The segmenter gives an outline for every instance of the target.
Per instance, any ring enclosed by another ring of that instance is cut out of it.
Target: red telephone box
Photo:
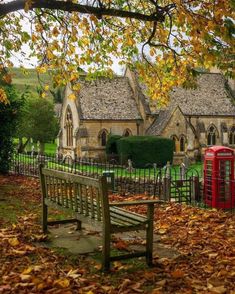
[[[234,169],[234,153],[233,149],[222,146],[214,146],[209,148],[205,150],[204,165],[204,199],[207,204],[212,207],[217,208],[231,208],[235,207],[235,192]]]

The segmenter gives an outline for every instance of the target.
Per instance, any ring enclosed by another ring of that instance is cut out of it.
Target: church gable
[[[174,108],[172,107],[165,110],[160,111],[159,116],[155,119],[154,123],[150,126],[146,133],[149,135],[159,135],[163,136],[170,137],[175,134],[186,134],[186,119],[179,106],[178,106]]]

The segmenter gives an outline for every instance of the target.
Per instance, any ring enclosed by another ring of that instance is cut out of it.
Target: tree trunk
[[[23,143],[23,138],[19,138],[19,145],[17,149],[18,153],[23,153],[25,149],[25,148],[28,143],[30,139],[28,137],[25,143]]]
[[[44,142],[40,142],[39,150],[40,148],[39,152],[41,156],[42,155],[44,154],[45,144]]]

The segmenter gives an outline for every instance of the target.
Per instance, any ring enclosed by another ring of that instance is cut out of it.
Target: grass
[[[12,191],[16,190],[16,185],[10,184],[6,185],[3,185],[0,190],[0,215],[3,220],[7,223],[14,223],[17,221],[17,217],[24,215],[26,211],[26,208],[32,211],[32,212],[35,211],[35,206],[31,203],[25,203],[24,198],[20,197],[19,198],[19,194],[12,194]],[[19,193],[19,188],[18,191]]]
[[[13,75],[12,83],[20,93],[23,93],[26,89],[26,87],[33,93],[37,94],[37,87],[41,88],[40,87],[40,84],[37,73],[36,69],[28,69],[16,68],[12,68],[9,72]],[[51,79],[48,73],[46,73],[40,75],[40,80],[41,80],[43,84],[47,84],[51,85]]]
[[[47,154],[55,154],[57,149],[57,145],[56,143],[48,142],[50,143],[45,143],[45,151],[43,151]],[[32,150],[32,146],[34,146],[34,151],[37,152],[38,150],[38,148],[37,143],[32,143],[29,141],[25,148],[26,153],[27,152],[31,152]],[[14,138],[13,142],[16,147],[19,143],[19,139],[18,138]],[[27,139],[25,138],[23,138],[23,142],[26,142]]]
[[[143,169],[139,168],[134,169],[131,173],[124,167],[116,167],[112,165],[105,166],[101,166],[97,164],[88,165],[80,163],[73,166],[69,166],[68,164],[61,162],[55,162],[52,157],[50,161],[48,157],[47,162],[47,167],[61,170],[68,171],[72,169],[75,169],[89,175],[96,174],[102,174],[106,170],[114,171],[114,177],[120,177],[120,176],[132,179],[147,178],[156,178],[160,172],[160,167],[155,170],[152,168]],[[37,165],[38,161],[38,157],[33,157],[30,155],[26,155],[18,154],[15,158],[16,161],[22,163],[26,165],[29,164],[33,164]],[[187,175],[187,179],[188,178],[193,175],[199,175],[199,178],[202,174],[202,163],[197,163],[189,166],[189,171]],[[172,178],[179,179],[180,170],[179,172],[179,166],[174,166],[171,172]],[[53,150],[54,146],[53,144],[48,144],[51,149],[48,148],[47,150]],[[162,176],[166,175],[164,170],[162,175]]]
[[[0,219],[4,220],[5,223],[9,223],[11,224],[16,223],[18,217],[25,215],[29,211],[32,213],[36,213],[40,215],[41,211],[40,197],[40,191],[39,189],[38,199],[33,192],[32,194],[32,189],[28,188],[28,190],[23,186],[19,186],[16,184],[7,183],[2,185],[0,189]],[[61,220],[74,217],[74,214],[72,213],[60,211],[54,209],[50,209],[49,212],[50,212],[49,219],[52,220]],[[27,187],[32,181],[32,185],[34,184],[34,180],[29,178],[29,183],[26,183]],[[33,189],[35,189],[34,185]]]

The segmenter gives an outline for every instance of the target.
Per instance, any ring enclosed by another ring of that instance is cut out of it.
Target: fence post
[[[171,186],[171,178],[166,176],[166,177],[163,178],[163,194],[162,192],[161,197],[162,195],[161,200],[167,201],[170,201],[170,196],[171,192],[170,194]]]
[[[180,178],[181,180],[185,180],[186,176],[186,167],[184,163],[181,163],[179,170],[180,168]]]
[[[192,191],[191,200],[192,202],[199,201],[200,199],[200,193],[199,178],[198,176],[193,176],[190,178],[192,181]]]

